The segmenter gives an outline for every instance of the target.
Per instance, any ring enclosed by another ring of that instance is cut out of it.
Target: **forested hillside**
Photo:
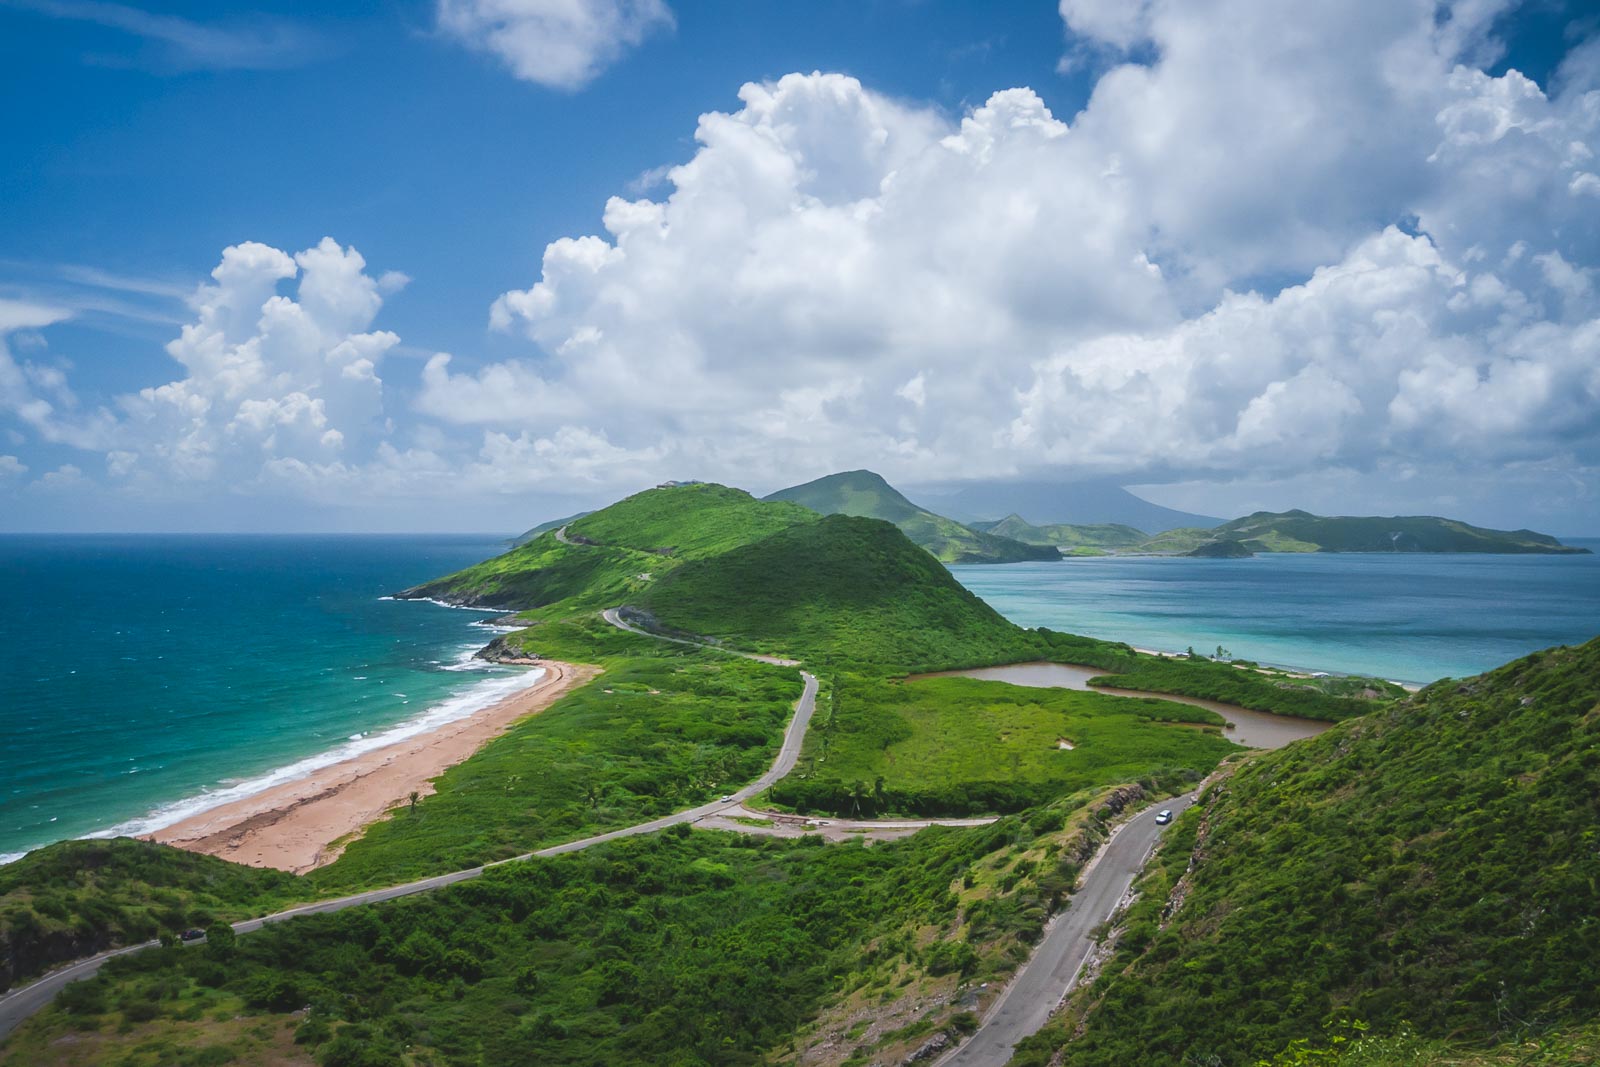
[[[0,1067],[37,1067],[40,1063],[198,1065],[316,1063],[329,1067],[611,1067],[615,1065],[743,1065],[791,1061],[801,1048],[837,1047],[838,1041],[810,1020],[832,1003],[874,1005],[871,1019],[851,1020],[849,1040],[824,1063],[852,1056],[901,1060],[936,1034],[958,1037],[977,1026],[975,989],[995,989],[1014,970],[1119,807],[1101,793],[1082,793],[996,825],[961,830],[936,828],[904,841],[862,847],[674,829],[544,861],[497,868],[482,879],[397,902],[302,918],[235,939],[219,931],[204,947],[165,949],[119,960],[99,979],[70,986],[59,1007],[0,1049]]]
[[[1600,638],[1578,648],[1551,648],[1465,682],[1443,681],[1386,710],[1245,763],[1185,816],[1104,974],[1017,1062],[1042,1065],[1059,1053],[1069,1065],[1245,1063],[1273,1055],[1297,1039],[1317,1040],[1330,1013],[1341,1013],[1386,1034],[1408,1025],[1424,1037],[1498,1041],[1591,1021],[1600,1010],[1600,924],[1594,908],[1600,884],[1600,649]]]

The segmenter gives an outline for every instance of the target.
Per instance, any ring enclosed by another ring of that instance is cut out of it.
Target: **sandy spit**
[[[203,812],[149,835],[149,839],[243,864],[302,873],[334,861],[347,840],[406,801],[413,790],[424,796],[434,792],[432,780],[522,719],[539,712],[601,673],[598,667],[543,660],[537,663],[547,672],[536,684],[470,716],[317,771],[305,778],[274,787],[256,795]]]

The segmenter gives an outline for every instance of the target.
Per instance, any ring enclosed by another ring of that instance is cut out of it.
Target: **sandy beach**
[[[415,791],[424,796],[433,792],[432,780],[520,720],[547,708],[560,697],[596,677],[600,668],[545,660],[537,663],[546,672],[538,682],[484,709],[431,732],[411,737],[235,802],[210,809],[149,835],[150,839],[244,864],[301,873],[332,862],[342,849],[333,845],[380,819]]]

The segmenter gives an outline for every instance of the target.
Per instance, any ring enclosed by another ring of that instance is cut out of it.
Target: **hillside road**
[[[1166,827],[1156,825],[1157,807],[1151,807],[1121,825],[1096,855],[1065,911],[1053,918],[1033,955],[986,1014],[979,1029],[968,1040],[935,1063],[935,1067],[1002,1067],[1010,1061],[1016,1043],[1038,1031],[1074,986],[1081,968],[1095,945],[1092,934],[1118,908]],[[1164,803],[1176,815],[1195,801],[1193,794]]]

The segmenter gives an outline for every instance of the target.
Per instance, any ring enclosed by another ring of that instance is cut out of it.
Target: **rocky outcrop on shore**
[[[542,662],[542,657],[524,647],[517,634],[503,634],[496,637],[487,645],[473,654],[475,658],[498,664],[523,666],[536,665]]]

